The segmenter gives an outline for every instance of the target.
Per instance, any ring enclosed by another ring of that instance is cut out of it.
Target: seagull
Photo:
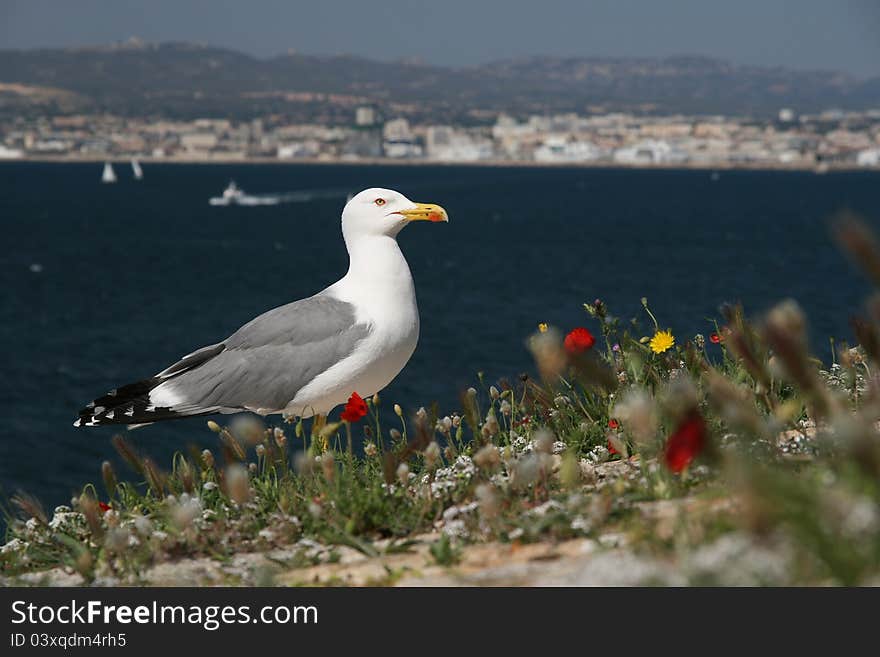
[[[419,334],[419,316],[412,274],[395,238],[412,221],[448,222],[447,212],[439,205],[413,202],[397,191],[371,187],[349,199],[342,212],[342,233],[350,259],[348,271],[340,280],[315,295],[275,308],[253,319],[223,341],[197,349],[150,378],[119,387],[98,398],[81,410],[74,427],[125,423],[131,428],[165,420],[218,413],[252,412],[261,415],[282,413],[288,416],[324,418],[335,407],[348,401],[355,392],[366,398],[385,388],[405,366],[415,349]]]

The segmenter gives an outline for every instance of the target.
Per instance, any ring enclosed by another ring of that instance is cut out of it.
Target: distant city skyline
[[[427,4],[397,0],[369,3],[356,0],[327,0],[303,7],[279,0],[153,1],[147,4],[130,0],[77,0],[0,0],[0,49],[99,45],[138,37],[148,42],[191,41],[231,48],[264,58],[291,50],[312,54],[352,54],[381,59],[417,58],[433,65],[470,66],[494,60],[533,55],[654,57],[688,54],[708,55],[740,64],[840,71],[861,77],[880,76],[880,3],[875,0],[741,0],[734,2],[683,0],[592,0],[581,2],[514,0],[452,0]]]

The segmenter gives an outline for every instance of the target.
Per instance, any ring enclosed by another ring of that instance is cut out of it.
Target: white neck
[[[377,236],[360,236],[356,239],[345,236],[350,262],[347,274],[328,290],[341,299],[354,302],[359,306],[375,311],[379,311],[390,303],[396,305],[403,300],[409,301],[416,313],[414,285],[409,267],[394,237],[381,235]]]

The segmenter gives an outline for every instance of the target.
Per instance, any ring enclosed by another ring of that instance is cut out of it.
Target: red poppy
[[[363,418],[367,414],[368,410],[366,402],[363,400],[357,392],[353,392],[345,406],[341,416],[342,419],[349,422],[356,422]]]
[[[595,338],[586,328],[578,327],[569,332],[565,338],[564,343],[565,350],[571,355],[576,355],[592,348],[595,343]]]
[[[613,430],[615,430],[619,428],[619,422],[615,419],[611,418],[613,419],[609,419],[608,423],[608,427]]]
[[[609,454],[613,455],[614,454],[618,454],[618,452],[613,445],[612,441],[609,438],[607,441],[607,447]]]
[[[107,511],[111,509],[110,505],[101,501],[98,501],[98,506],[102,513]]]
[[[667,440],[664,455],[665,464],[673,473],[679,473],[686,468],[703,449],[706,439],[706,427],[704,419],[697,413],[693,413],[681,423],[677,429]]]
[[[713,332],[710,336],[710,342],[714,344],[719,344],[724,339],[717,333]]]

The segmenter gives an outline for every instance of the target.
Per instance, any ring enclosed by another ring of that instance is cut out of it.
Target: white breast
[[[335,407],[346,402],[352,393],[356,392],[364,398],[380,391],[390,383],[404,367],[414,352],[419,336],[419,317],[413,281],[408,266],[393,237],[376,238],[369,246],[369,259],[353,258],[348,274],[324,292],[354,305],[357,312],[357,321],[370,324],[372,329],[368,337],[358,343],[353,353],[318,376],[298,392],[284,412],[307,417],[315,414],[326,414]]]

